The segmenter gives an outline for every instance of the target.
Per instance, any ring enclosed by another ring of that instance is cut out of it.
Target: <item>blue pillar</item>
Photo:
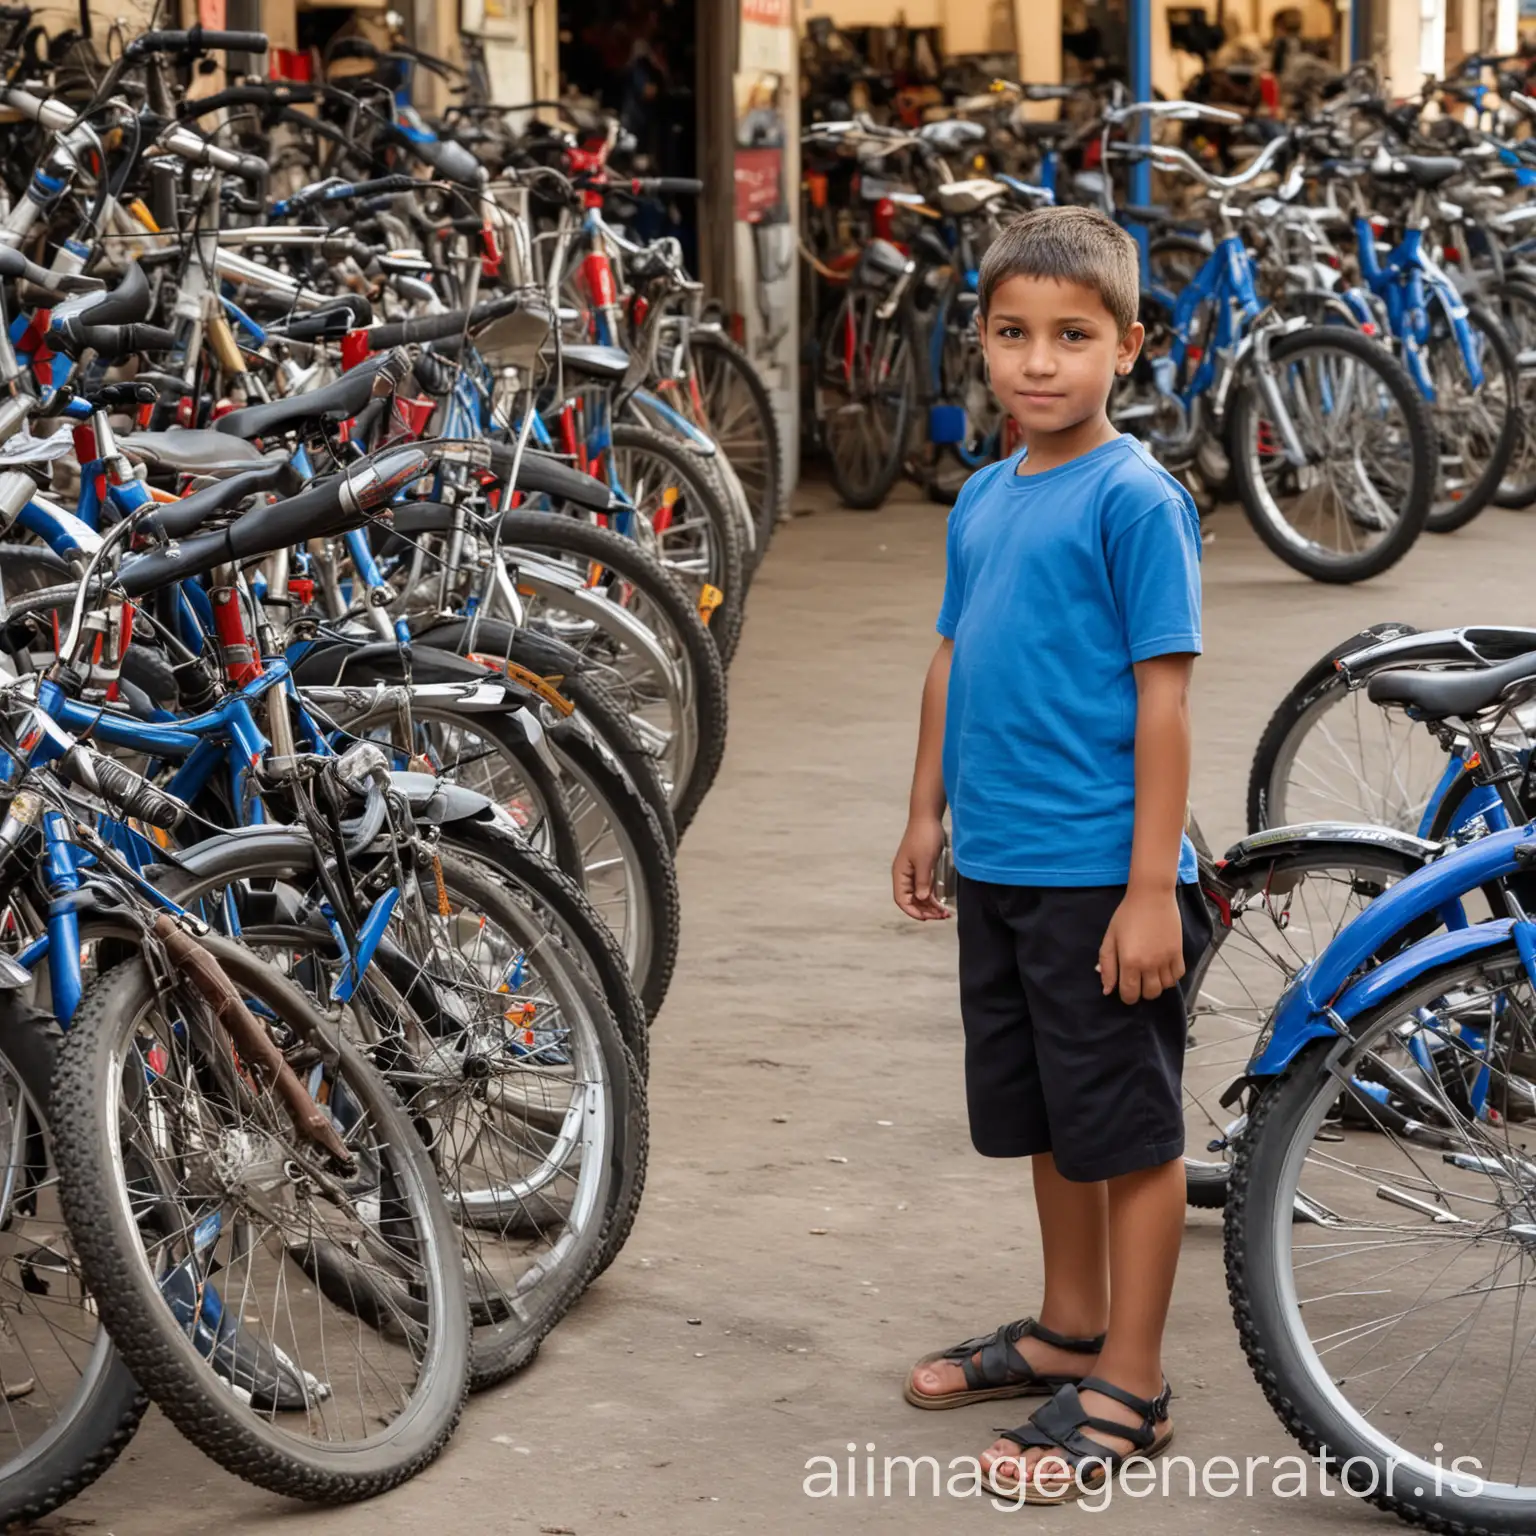
[[[1153,96],[1151,62],[1152,48],[1152,0],[1130,0],[1128,16],[1128,67],[1131,96],[1137,102],[1150,101]],[[1149,161],[1132,161],[1129,179],[1130,201],[1146,206],[1151,200],[1151,167]],[[1143,283],[1147,280],[1146,263],[1147,229],[1138,222],[1128,225],[1142,247]],[[1140,116],[1137,120],[1137,141],[1149,145],[1151,124],[1148,118]]]
[[[1349,61],[1351,65],[1369,60],[1372,53],[1370,0],[1352,0],[1350,18]]]

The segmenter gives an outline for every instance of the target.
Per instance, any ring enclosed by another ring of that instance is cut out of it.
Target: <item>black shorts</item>
[[[969,1122],[974,1147],[988,1157],[1019,1157],[1050,1151],[1061,1175],[1074,1181],[1094,1181],[1163,1164],[1182,1155],[1185,1142],[1181,1081],[1187,1025],[1181,989],[1127,1006],[1117,992],[1105,997],[1096,964],[1106,928],[1125,893],[1125,886],[1055,887],[1001,885],[959,877],[957,884],[959,972]],[[1178,887],[1186,972],[1192,972],[1213,931],[1200,887],[1192,883]]]

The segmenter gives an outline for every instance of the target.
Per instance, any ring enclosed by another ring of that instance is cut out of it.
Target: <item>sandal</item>
[[[1098,1377],[1086,1377],[1076,1384],[1063,1385],[1049,1402],[1037,1409],[1025,1426],[997,1432],[1020,1447],[1018,1459],[1005,1458],[995,1463],[984,1478],[991,1491],[1013,1499],[1018,1493],[1019,1479],[1000,1479],[997,1471],[1006,1464],[1019,1469],[1030,1448],[1047,1448],[1057,1453],[1041,1465],[1054,1465],[1048,1482],[1066,1484],[1054,1493],[1043,1490],[1038,1466],[1025,1489],[1024,1502],[1035,1504],[1063,1504],[1099,1489],[1121,1463],[1133,1459],[1149,1459],[1161,1453],[1174,1438],[1171,1424],[1160,1434],[1156,1426],[1167,1421],[1172,1390],[1165,1376],[1162,1391],[1156,1399],[1146,1400]],[[1141,1425],[1130,1425],[1091,1416],[1082,1407],[1079,1391],[1093,1391],[1114,1398],[1142,1415]],[[1080,1432],[1086,1426],[1132,1442],[1133,1451],[1117,1452]],[[1095,1462],[1091,1480],[1078,1476],[1084,1461]],[[1066,1470],[1054,1470],[1055,1463],[1063,1464]]]
[[[1074,1353],[1097,1355],[1106,1340],[1103,1333],[1092,1339],[1073,1339],[1046,1328],[1031,1317],[1000,1326],[993,1335],[971,1339],[946,1350],[924,1356],[911,1368],[903,1394],[910,1404],[926,1410],[948,1409],[979,1401],[1035,1395],[1048,1396],[1081,1378],[1036,1372],[1015,1348],[1017,1341],[1027,1336],[1039,1338],[1042,1342]],[[911,1372],[942,1360],[960,1365],[967,1384],[965,1389],[943,1394],[924,1394],[914,1390]],[[971,1358],[979,1353],[979,1363]]]

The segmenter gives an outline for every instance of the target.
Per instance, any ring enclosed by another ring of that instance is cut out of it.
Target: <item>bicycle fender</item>
[[[507,824],[515,826],[513,818],[486,795],[439,779],[432,774],[409,771],[394,771],[389,774],[392,787],[406,800],[416,821],[437,827],[470,821],[481,822],[505,820]]]
[[[1504,919],[1434,934],[1385,962],[1346,989],[1332,1008],[1317,1006],[1309,994],[1305,969],[1284,993],[1271,1014],[1244,1072],[1250,1078],[1277,1076],[1306,1045],[1318,1038],[1335,1039],[1349,1030],[1354,1021],[1425,974],[1480,952],[1509,944],[1514,920]]]
[[[1514,919],[1501,919],[1432,935],[1395,956],[1351,985],[1338,1000],[1333,1011],[1344,1024],[1348,1025],[1427,973],[1446,965],[1456,963],[1482,951],[1507,945],[1515,927]]]
[[[1268,829],[1241,839],[1229,848],[1220,863],[1221,870],[1241,870],[1323,844],[1336,844],[1351,848],[1384,848],[1425,864],[1442,851],[1440,844],[1404,831],[1375,825],[1324,821]]]

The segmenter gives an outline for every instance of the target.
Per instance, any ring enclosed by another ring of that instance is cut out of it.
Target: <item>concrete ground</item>
[[[1040,1273],[1026,1180],[972,1153],[963,1109],[952,928],[910,924],[890,904],[887,868],[903,823],[918,693],[942,582],[944,512],[909,497],[874,515],[836,511],[827,492],[806,487],[795,504],[817,513],[784,526],[754,590],[744,641],[731,675],[731,739],[724,769],[680,856],[686,918],[678,977],[653,1035],[651,1167],[644,1207],[628,1247],[517,1380],[471,1403],[448,1453],[415,1482],[368,1506],[321,1512],[286,1503],[234,1481],[152,1417],[120,1464],[49,1527],[133,1536],[297,1530],[332,1536],[481,1532],[680,1536],[816,1531],[896,1533],[988,1528],[1095,1529],[1086,1510],[996,1512],[983,1497],[909,1495],[900,1468],[892,1497],[881,1496],[884,1456],[971,1457],[1034,1405],[1009,1402],[921,1415],[899,1395],[911,1359],[1038,1307]],[[1272,706],[1316,655],[1369,621],[1532,622],[1527,553],[1536,530],[1518,514],[1491,511],[1453,539],[1426,538],[1396,570],[1360,589],[1321,587],[1287,571],[1256,543],[1238,514],[1219,514],[1206,555],[1206,655],[1197,668],[1195,805],[1213,844],[1239,835],[1249,754]],[[1238,1348],[1224,1288],[1218,1216],[1191,1214],[1166,1355],[1182,1452],[1193,1458],[1284,1456],[1296,1451],[1263,1399]],[[1260,1465],[1252,1491],[1225,1496],[1219,1464],[1209,1491],[1123,1498],[1092,1517],[1105,1532],[1251,1533],[1391,1529],[1396,1522],[1308,1479],[1305,1499]],[[858,1491],[813,1499],[803,1489],[810,1457],[845,1458],[859,1447]],[[874,1447],[874,1496],[865,1493],[864,1455]]]

